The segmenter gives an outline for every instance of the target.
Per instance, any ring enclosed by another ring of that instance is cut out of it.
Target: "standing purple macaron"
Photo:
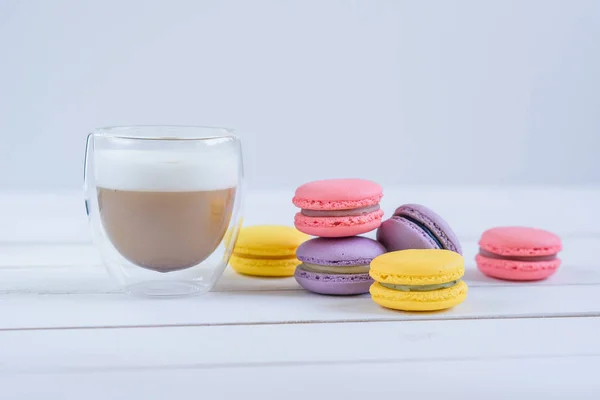
[[[368,293],[373,281],[369,275],[369,263],[376,257],[386,252],[384,246],[372,239],[358,236],[342,238],[315,238],[307,241],[298,247],[295,255],[302,263],[296,268],[295,278],[302,287],[312,292],[330,295],[351,295]]]
[[[401,250],[414,249],[444,249],[456,252],[462,255],[462,250],[458,238],[447,223],[437,214],[425,206],[414,204],[406,204],[396,209],[396,210],[391,218],[383,222],[377,231],[377,240],[383,244],[389,252]]]

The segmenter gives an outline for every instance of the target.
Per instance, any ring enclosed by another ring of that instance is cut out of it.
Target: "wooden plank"
[[[119,370],[88,373],[48,374],[3,374],[0,378],[3,396],[10,399],[121,400],[139,399],[150,400],[201,398],[227,399],[252,398],[285,400],[327,399],[361,400],[375,396],[423,398],[470,399],[504,400],[509,398],[522,399],[597,399],[600,385],[597,375],[600,356],[583,356],[474,359],[458,360],[375,362],[292,365],[274,365],[262,367],[214,368],[183,368],[171,370],[155,369],[125,371]]]
[[[181,325],[248,324],[304,322],[401,320],[499,318],[511,318],[545,316],[575,316],[600,314],[600,291],[597,286],[489,286],[471,288],[467,300],[453,309],[437,313],[406,313],[384,309],[373,302],[368,295],[352,297],[339,297],[323,296],[297,290],[269,291],[212,292],[200,297],[168,300],[151,300],[118,294],[110,295],[42,295],[18,294],[2,296],[0,303],[0,329],[74,327]]]
[[[0,294],[13,293],[81,293],[86,294],[117,293],[118,289],[110,282],[99,257],[92,245],[49,245],[40,244],[36,245],[0,245]],[[477,241],[463,241],[466,266],[465,280],[471,287],[495,285],[512,286],[579,285],[600,284],[600,269],[593,249],[600,247],[600,236],[597,237],[569,238],[564,239],[564,250],[561,254],[563,265],[557,274],[549,279],[541,282],[509,282],[492,279],[482,275],[475,267],[474,256],[478,250]],[[239,275],[228,268],[214,290],[219,291],[288,290],[302,290],[294,279],[271,279],[251,278]]]
[[[253,367],[262,368],[277,364],[283,366],[358,363],[387,363],[465,360],[583,356],[600,356],[600,344],[597,339],[597,333],[600,329],[600,318],[551,319],[389,322],[375,323],[317,324],[199,327],[31,331],[0,331],[0,374],[13,373],[57,373],[123,371],[145,369],[201,369]]]

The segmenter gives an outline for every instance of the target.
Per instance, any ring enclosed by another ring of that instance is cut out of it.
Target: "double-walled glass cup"
[[[98,129],[89,135],[87,140],[84,177],[85,185],[85,202],[94,242],[111,277],[128,293],[149,296],[182,296],[205,293],[213,287],[226,268],[241,225],[241,206],[243,179],[243,166],[240,140],[228,130],[221,128],[162,126],[136,126]]]

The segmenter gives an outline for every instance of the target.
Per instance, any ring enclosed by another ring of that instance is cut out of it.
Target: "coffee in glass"
[[[99,130],[89,136],[86,162],[86,198],[95,241],[99,247],[109,271],[128,292],[149,295],[180,295],[206,292],[213,286],[227,264],[240,224],[239,205],[241,196],[242,166],[239,140],[227,131],[215,128],[177,127],[124,127]]]

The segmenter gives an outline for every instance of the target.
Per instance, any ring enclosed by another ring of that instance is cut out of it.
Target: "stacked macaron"
[[[307,290],[321,294],[344,295],[368,293],[369,288],[373,281],[369,275],[369,266],[372,259],[386,252],[383,245],[373,239],[357,236],[378,228],[381,224],[383,213],[379,204],[383,194],[381,186],[374,182],[361,179],[332,179],[309,182],[298,188],[292,201],[294,205],[300,208],[294,219],[295,227],[301,232],[318,237],[303,243],[296,252],[296,256],[302,263],[296,268],[295,277],[299,284]]]
[[[385,248],[375,240],[359,236],[344,238],[314,238],[303,243],[296,251],[296,256],[302,263],[296,268],[295,277],[300,285],[310,291],[321,294],[336,295],[343,295],[367,293],[372,283],[369,273],[370,263],[376,257],[385,253]]]

